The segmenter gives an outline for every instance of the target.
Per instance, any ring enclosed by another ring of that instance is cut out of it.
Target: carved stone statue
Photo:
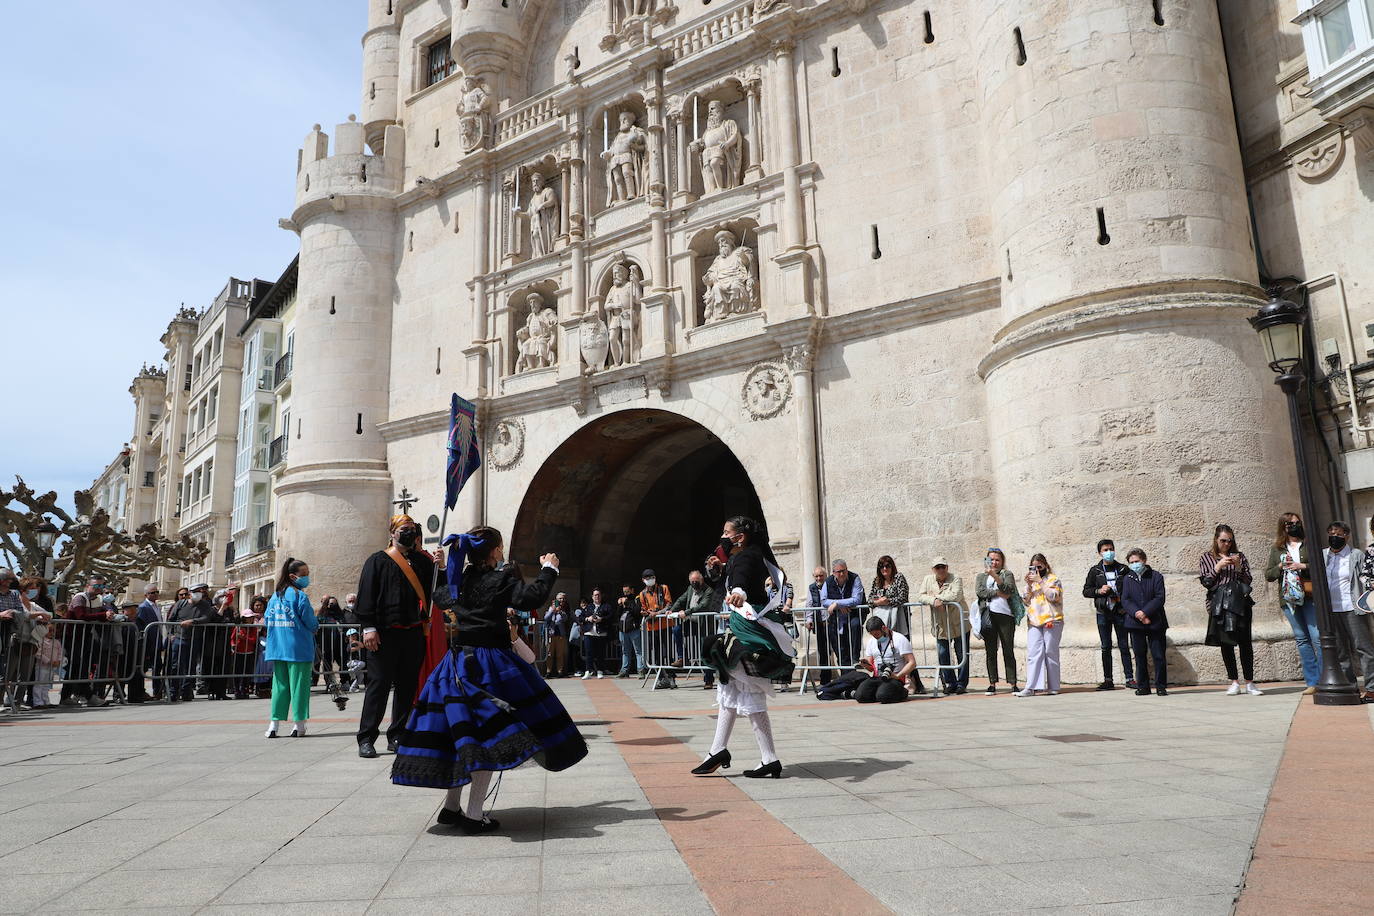
[[[738,125],[724,115],[724,104],[718,100],[711,100],[708,105],[707,126],[699,139],[692,142],[691,149],[699,154],[704,193],[708,194],[738,186],[741,174],[742,140]]]
[[[461,142],[465,152],[470,152],[483,144],[489,133],[489,123],[490,95],[483,80],[472,76],[466,76],[463,81],[463,92],[459,107],[459,125]]]
[[[544,177],[540,172],[534,171],[531,176],[532,192],[527,212],[529,223],[532,253],[535,258],[552,252],[555,238],[558,234],[560,213],[558,197],[552,188],[546,186]]]
[[[612,266],[612,284],[606,295],[604,306],[608,330],[611,365],[623,365],[634,362],[634,332],[637,312],[642,296],[642,277],[638,265],[622,260]]]
[[[644,193],[647,182],[647,135],[644,129],[636,126],[636,115],[630,111],[621,111],[619,115],[619,131],[610,138],[609,148],[601,153],[607,167],[606,178],[607,206],[639,197]]]
[[[702,278],[705,287],[704,300],[706,322],[716,321],[735,315],[748,313],[759,307],[754,253],[747,247],[737,244],[734,234],[728,230],[721,230],[715,236],[719,252]]]
[[[550,367],[555,364],[557,356],[557,313],[551,308],[545,307],[541,296],[537,293],[529,293],[526,298],[529,311],[523,328],[518,329],[516,337],[518,357],[515,371],[519,372]]]

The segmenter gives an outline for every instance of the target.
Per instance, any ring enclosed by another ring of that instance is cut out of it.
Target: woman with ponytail
[[[558,699],[533,666],[534,656],[507,619],[507,608],[530,612],[547,602],[558,575],[558,557],[550,552],[540,557],[541,570],[533,583],[525,583],[514,567],[506,564],[501,532],[482,525],[465,534],[447,536],[447,601],[455,603],[456,630],[449,651],[427,679],[401,737],[391,772],[394,784],[446,789],[447,796],[437,822],[473,834],[495,831],[500,823],[484,815],[484,803],[493,774],[514,768],[532,759],[551,772],[569,768],[587,755],[587,745]],[[461,796],[462,786],[470,786],[465,805]],[[435,600],[442,602],[443,586]]]
[[[309,716],[310,680],[315,653],[315,634],[318,624],[312,605],[304,591],[310,584],[309,567],[304,561],[289,557],[283,564],[275,590],[268,603],[264,619],[267,635],[265,659],[273,664],[271,718],[265,737],[272,739],[277,737],[279,722],[287,717],[289,705],[294,723],[290,737],[304,737]]]

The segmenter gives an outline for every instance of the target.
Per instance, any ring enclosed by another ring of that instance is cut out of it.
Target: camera
[[[885,664],[879,667],[877,677],[887,678],[892,677],[895,673],[896,667],[891,664]]]

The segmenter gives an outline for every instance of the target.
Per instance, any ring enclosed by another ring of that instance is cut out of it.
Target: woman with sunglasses
[[[872,617],[877,617],[890,629],[910,639],[911,631],[909,609],[906,605],[909,598],[909,585],[904,575],[899,572],[892,557],[885,554],[878,560],[874,577],[870,585],[868,596]],[[913,695],[921,695],[925,693],[918,670],[913,668],[909,677]]]
[[[1247,557],[1238,549],[1234,532],[1230,525],[1222,524],[1215,527],[1212,547],[1200,557],[1199,578],[1207,593],[1208,627],[1205,644],[1220,647],[1227,674],[1232,682],[1226,693],[1231,697],[1242,692],[1239,676],[1242,672],[1246,682],[1243,692],[1256,696],[1263,695],[1253,682],[1253,648],[1251,634],[1253,601],[1250,597],[1252,577]],[[1240,659],[1240,671],[1237,670],[1236,653],[1238,648]]]

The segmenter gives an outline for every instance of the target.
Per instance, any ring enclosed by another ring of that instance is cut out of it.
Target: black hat
[[[646,569],[641,573],[641,578],[656,578],[656,572],[652,569]]]

